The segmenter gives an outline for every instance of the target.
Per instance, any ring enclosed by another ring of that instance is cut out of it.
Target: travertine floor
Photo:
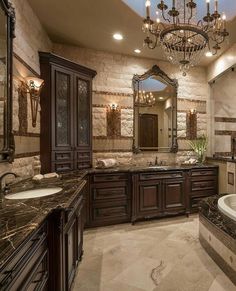
[[[76,278],[73,291],[77,290],[82,291],[88,290],[91,291],[99,290],[104,291],[141,291],[145,290],[166,291],[235,291],[236,287],[226,276],[208,255],[201,246],[198,240],[198,216],[192,216],[189,218],[181,217],[177,218],[165,219],[139,223],[133,226],[129,224],[118,225],[85,231],[84,238],[84,256]]]

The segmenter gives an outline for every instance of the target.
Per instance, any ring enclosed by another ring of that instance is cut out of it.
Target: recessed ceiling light
[[[141,50],[139,49],[135,49],[134,51],[135,53],[140,54],[141,52]]]
[[[213,55],[211,51],[207,51],[205,54],[206,57],[212,57]]]
[[[116,40],[122,40],[123,38],[122,34],[118,33],[114,33],[116,34],[113,34],[113,38]]]
[[[159,97],[159,100],[163,100],[165,98],[163,97]]]

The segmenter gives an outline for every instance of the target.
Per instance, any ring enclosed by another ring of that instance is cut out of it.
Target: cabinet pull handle
[[[201,176],[202,175],[205,175],[209,173],[205,171],[200,171]]]

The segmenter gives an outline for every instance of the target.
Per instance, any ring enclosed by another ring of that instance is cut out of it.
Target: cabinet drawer
[[[129,208],[128,204],[122,204],[118,205],[113,205],[93,206],[92,211],[92,219],[95,224],[98,223],[112,223],[127,220],[129,219]]]
[[[22,290],[30,291],[37,290],[46,290],[46,287],[48,280],[49,275],[48,270],[49,254],[47,248],[41,255],[38,260],[35,264],[30,273],[31,274],[28,274],[26,282],[25,282],[21,288],[22,288]]]
[[[100,182],[115,181],[128,180],[128,174],[124,173],[119,173],[117,174],[97,174],[93,175],[93,182]]]
[[[17,254],[13,254],[9,259],[9,263],[5,266],[3,270],[0,270],[0,290],[18,290],[19,285],[24,281],[24,278],[27,278],[29,272],[32,267],[40,257],[43,251],[45,251],[47,247],[47,241],[46,243],[47,235],[47,224],[44,224],[30,239],[26,241],[22,247],[18,250]],[[24,288],[19,290],[25,290]]]
[[[143,173],[139,174],[139,179],[142,180],[152,180],[161,179],[178,178],[183,178],[184,174],[183,172],[156,172],[154,173]]]
[[[207,180],[191,180],[191,192],[197,191],[208,190],[215,190],[216,188],[216,179],[211,179]]]
[[[77,157],[75,157],[79,160],[90,160],[91,158],[91,152],[89,151],[85,151],[83,152],[77,152]]]
[[[77,161],[77,169],[79,169],[79,170],[91,168],[91,160],[87,160],[87,162],[85,159],[84,161],[80,162],[82,161]]]
[[[100,187],[98,186],[94,188],[92,188],[92,197],[93,201],[104,201],[110,199],[126,199],[127,197],[127,187],[123,186],[117,186],[111,185],[107,187]]]
[[[56,152],[53,152],[52,155],[52,160],[55,161],[59,161],[72,160],[73,158],[73,153],[70,151],[60,151]]]
[[[63,162],[56,162],[52,163],[52,171],[58,172],[62,172],[66,171],[73,170],[73,161],[65,161]]]
[[[190,175],[193,176],[205,176],[216,175],[217,173],[217,169],[213,168],[214,169],[193,169],[190,171]]]

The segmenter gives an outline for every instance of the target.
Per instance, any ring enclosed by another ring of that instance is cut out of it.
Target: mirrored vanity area
[[[12,82],[12,77],[13,55],[13,48],[14,28],[15,16],[14,11],[12,7],[8,2],[2,0],[0,3],[0,68],[0,162],[12,162],[14,153],[14,140],[12,130],[12,89],[13,91]]]
[[[177,81],[169,78],[159,67],[155,65],[152,68],[142,75],[134,75],[133,79],[134,101],[134,140],[133,149],[135,152],[142,151],[171,152],[177,152],[178,148],[177,143],[177,87],[178,89]]]

